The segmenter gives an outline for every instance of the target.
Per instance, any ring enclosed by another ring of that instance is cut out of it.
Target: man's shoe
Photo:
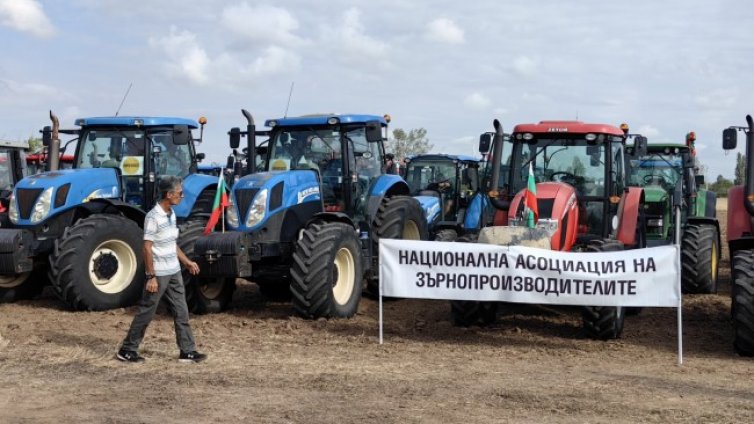
[[[123,349],[121,349],[116,353],[116,358],[121,361],[126,362],[137,363],[141,363],[145,361],[145,358],[141,356],[136,352]]]
[[[207,355],[196,351],[190,352],[181,352],[179,356],[179,362],[186,363],[198,363],[203,361],[207,359]]]

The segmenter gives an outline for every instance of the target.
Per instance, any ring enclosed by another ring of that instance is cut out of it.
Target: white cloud
[[[377,66],[383,68],[389,68],[391,65],[388,56],[388,45],[384,42],[369,36],[365,32],[364,26],[361,22],[359,9],[354,8],[345,11],[337,26],[330,25],[324,28],[324,41],[340,49],[343,55],[339,55],[339,58],[350,64],[359,65],[365,65],[370,67]]]
[[[269,46],[253,59],[244,60],[241,55],[228,52],[222,52],[212,57],[198,41],[196,35],[186,30],[180,31],[173,26],[169,35],[157,38],[150,38],[149,43],[152,47],[163,51],[168,56],[168,61],[165,66],[169,75],[182,77],[197,85],[218,84],[226,88],[231,88],[260,77],[286,73],[297,71],[300,67],[300,58],[295,53],[278,46]]]
[[[286,9],[264,5],[254,7],[245,2],[240,4],[227,7],[223,9],[221,19],[222,24],[231,31],[252,41],[267,42],[282,45],[298,45],[302,40],[293,33],[300,27],[298,22]]]
[[[638,133],[644,136],[648,137],[649,141],[652,142],[652,138],[660,135],[660,133],[659,129],[653,126],[646,124],[641,126],[640,126],[638,130]]]
[[[0,23],[21,32],[26,32],[38,37],[43,38],[52,36],[55,32],[54,28],[44,12],[42,5],[36,0],[0,0]]]
[[[178,74],[197,84],[205,84],[209,82],[209,69],[211,61],[203,47],[197,42],[195,34],[185,30],[179,32],[175,26],[172,26],[169,35],[160,38],[150,37],[149,42],[150,46],[163,50],[169,60],[166,66],[170,74]]]
[[[489,98],[479,92],[475,92],[468,95],[464,100],[464,104],[468,107],[472,109],[484,109],[490,106],[491,102]]]
[[[537,68],[537,62],[531,58],[524,56],[520,56],[515,58],[512,65],[514,71],[518,74],[525,77],[529,77],[533,76],[536,72]]]
[[[699,106],[706,109],[729,109],[737,103],[738,98],[736,90],[726,89],[717,89],[703,94],[697,95],[694,99],[694,103]]]
[[[425,37],[430,40],[443,43],[452,44],[460,44],[464,42],[464,31],[450,19],[444,18],[438,18],[428,24],[426,28]]]

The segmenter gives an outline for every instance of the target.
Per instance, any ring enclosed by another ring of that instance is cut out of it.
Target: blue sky
[[[754,58],[751,45],[754,40],[754,10],[747,2],[728,0],[605,1],[601,0],[512,2],[500,0],[454,1],[357,0],[341,1],[279,0],[275,2],[200,0],[154,0],[147,2],[125,2],[113,0],[0,0],[0,34],[4,52],[0,67],[0,139],[24,139],[48,124],[47,110],[55,110],[65,127],[72,127],[75,117],[113,115],[130,83],[134,83],[120,115],[159,115],[208,118],[204,142],[198,149],[221,163],[228,152],[226,131],[231,127],[245,125],[239,109],[249,109],[258,121],[283,116],[291,83],[295,83],[288,115],[324,112],[391,114],[394,128],[425,128],[436,152],[474,154],[479,133],[490,130],[495,117],[509,130],[517,123],[556,119],[574,119],[615,124],[625,122],[654,141],[681,141],[689,130],[698,133],[697,150],[711,180],[719,174],[732,178],[735,157],[721,151],[721,130],[729,125],[744,125],[744,115],[754,112]]]

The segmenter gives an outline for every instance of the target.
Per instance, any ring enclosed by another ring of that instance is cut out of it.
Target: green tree
[[[42,145],[42,140],[43,139],[32,136],[30,136],[27,140],[27,141],[29,145],[29,151],[31,152],[35,152],[41,149]]]
[[[745,181],[746,169],[746,156],[739,152],[737,154],[735,171],[735,175],[733,183],[735,185],[743,185]]]
[[[411,129],[407,132],[400,128],[393,129],[393,138],[386,143],[386,149],[388,153],[393,153],[397,160],[402,159],[409,155],[421,154],[426,153],[434,146],[428,141],[426,128]]]
[[[725,178],[721,175],[718,175],[717,180],[713,183],[709,185],[709,190],[716,193],[717,197],[727,197],[728,191],[733,185],[733,182]]]

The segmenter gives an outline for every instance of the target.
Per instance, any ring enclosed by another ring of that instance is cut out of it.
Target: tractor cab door
[[[381,176],[383,163],[380,143],[375,141],[368,141],[365,126],[351,128],[344,128],[342,133],[345,146],[348,153],[348,165],[349,177],[345,181],[347,189],[346,201],[349,210],[357,222],[366,222],[366,208],[371,187],[377,178]]]

